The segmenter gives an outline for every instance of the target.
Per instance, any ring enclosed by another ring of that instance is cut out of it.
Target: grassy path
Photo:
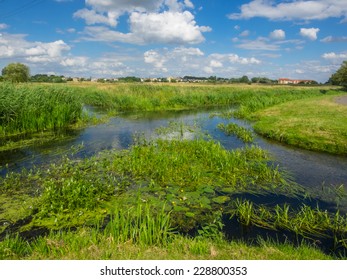
[[[311,150],[327,152],[335,154],[347,155],[347,106],[343,105],[344,97],[336,98],[336,96],[323,96],[317,98],[287,102],[255,113],[256,122],[254,126],[256,132],[266,137],[288,144]]]

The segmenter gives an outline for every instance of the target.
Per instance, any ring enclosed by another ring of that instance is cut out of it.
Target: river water
[[[4,176],[8,171],[19,171],[24,168],[30,169],[34,166],[44,165],[60,159],[62,154],[70,153],[72,147],[80,146],[74,157],[86,157],[91,156],[103,150],[112,149],[126,149],[132,144],[134,134],[140,134],[147,138],[153,137],[157,128],[166,126],[171,122],[182,122],[189,125],[198,124],[202,131],[206,132],[214,139],[218,141],[227,149],[233,149],[241,147],[245,144],[234,136],[227,136],[215,127],[220,123],[234,122],[247,127],[251,127],[248,123],[234,119],[225,120],[217,116],[211,117],[210,113],[219,112],[226,109],[210,109],[206,110],[173,111],[157,112],[135,113],[122,114],[112,118],[106,123],[88,127],[77,131],[69,132],[66,138],[41,145],[0,153],[0,175]],[[293,180],[303,186],[320,199],[334,202],[337,194],[333,190],[342,185],[339,189],[347,192],[347,157],[343,157],[308,151],[283,145],[257,136],[255,142],[259,146],[269,151],[272,156],[274,164],[278,165],[281,170],[285,170],[292,176]],[[347,213],[347,201],[341,206]]]

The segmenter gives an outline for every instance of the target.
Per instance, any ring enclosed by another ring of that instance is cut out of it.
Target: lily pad
[[[220,190],[224,193],[231,193],[235,192],[235,189],[233,188],[224,188]]]
[[[219,204],[223,204],[230,200],[230,197],[226,196],[219,196],[217,197],[212,199],[212,201]]]

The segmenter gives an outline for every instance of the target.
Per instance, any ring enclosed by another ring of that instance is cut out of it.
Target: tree
[[[245,76],[245,75],[241,77],[239,81],[241,83],[249,83],[250,81],[248,77],[249,76]]]
[[[23,64],[19,63],[12,63],[3,68],[2,70],[2,74],[3,78],[5,81],[9,81],[17,83],[22,82],[28,82],[30,78],[30,72],[29,67]]]
[[[344,61],[341,66],[337,71],[337,72],[333,74],[329,80],[334,85],[339,85],[343,86],[347,88],[347,61]]]

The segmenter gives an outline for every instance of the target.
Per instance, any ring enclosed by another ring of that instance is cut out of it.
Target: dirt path
[[[345,96],[339,97],[335,99],[335,102],[342,105],[346,105],[347,107],[347,95]]]

